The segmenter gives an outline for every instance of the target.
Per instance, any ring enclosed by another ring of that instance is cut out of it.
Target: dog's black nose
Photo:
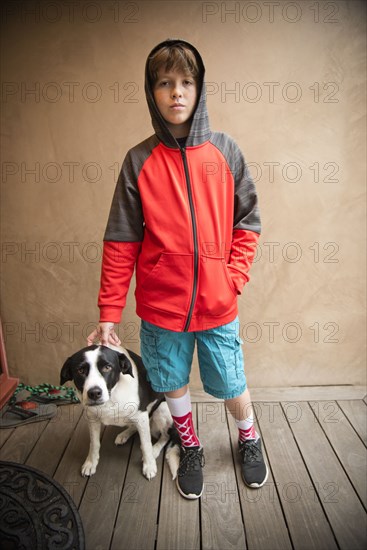
[[[100,399],[102,396],[102,390],[101,388],[96,386],[89,389],[87,393],[89,399],[96,401]]]

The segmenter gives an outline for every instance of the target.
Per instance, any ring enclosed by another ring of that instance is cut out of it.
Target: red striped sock
[[[200,446],[200,442],[196,435],[192,417],[192,409],[189,388],[183,396],[175,398],[166,396],[166,401],[174,422],[176,428],[179,434],[182,446],[189,447],[196,446]]]
[[[243,420],[235,420],[237,426],[239,431],[239,441],[245,441],[251,439],[257,440],[259,436],[255,429],[254,424],[253,415],[251,414],[247,419]]]
[[[253,425],[252,427],[245,430],[239,428],[239,438],[242,442],[243,441],[250,439],[257,439],[258,435]]]
[[[196,435],[195,430],[193,424],[192,415],[191,411],[184,416],[178,417],[172,416],[175,426],[178,432],[183,446],[188,447],[196,446],[200,446],[200,442]]]

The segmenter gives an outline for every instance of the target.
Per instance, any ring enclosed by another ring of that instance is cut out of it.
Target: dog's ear
[[[120,369],[123,374],[128,374],[133,377],[134,377],[132,369],[132,365],[130,361],[126,355],[122,353],[119,353],[119,359]]]
[[[62,385],[66,382],[70,380],[72,380],[72,368],[71,370],[72,363],[72,359],[70,356],[65,362],[61,370],[60,377],[60,385]]]

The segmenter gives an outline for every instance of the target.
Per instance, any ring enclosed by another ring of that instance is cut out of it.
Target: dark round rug
[[[69,495],[63,487],[53,479],[44,473],[31,467],[11,462],[0,461],[0,545],[2,550],[41,550],[45,549],[72,550],[81,550],[85,549],[83,526],[77,508]]]

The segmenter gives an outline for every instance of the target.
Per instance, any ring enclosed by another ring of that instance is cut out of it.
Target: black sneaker
[[[259,488],[266,482],[268,475],[268,469],[264,461],[261,448],[261,438],[259,437],[256,442],[253,438],[245,441],[239,441],[239,452],[241,455],[241,463],[242,479],[247,486],[254,488]]]
[[[190,499],[197,499],[202,495],[203,487],[203,476],[202,469],[205,463],[203,452],[203,448],[198,446],[192,447],[186,447],[180,446],[180,461],[176,481],[178,490],[183,497]]]

